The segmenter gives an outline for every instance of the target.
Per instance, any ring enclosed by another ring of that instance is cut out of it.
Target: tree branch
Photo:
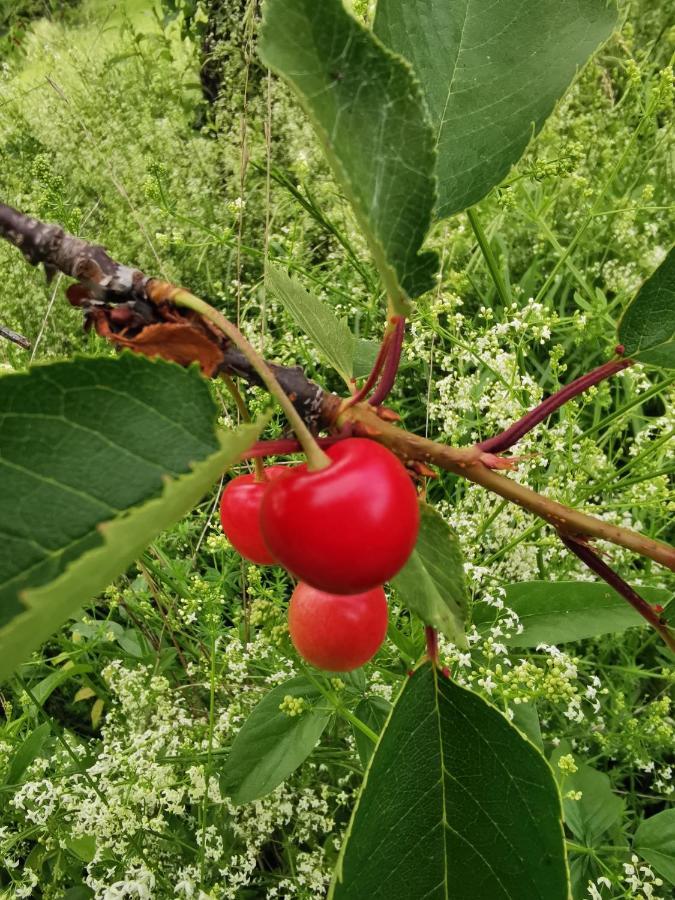
[[[648,603],[623,579],[606,564],[599,556],[595,550],[583,542],[560,535],[565,546],[620,595],[657,631],[671,651],[675,653],[675,633],[660,617],[654,608]]]
[[[579,377],[550,396],[503,432],[475,445],[486,452],[498,453],[504,451],[514,445],[525,435],[556,410],[572,399],[595,385],[634,364],[633,360],[627,359],[617,359],[608,362]]]
[[[0,325],[0,337],[6,339],[28,351],[31,347],[31,342],[25,337],[4,326]]]
[[[208,322],[190,310],[179,310],[168,301],[174,287],[114,261],[103,248],[66,234],[59,226],[46,225],[0,203],[0,235],[20,249],[32,265],[44,264],[48,271],[57,269],[79,281],[68,290],[69,301],[84,311],[85,323],[116,344],[150,355],[164,355],[185,365],[198,359],[206,375],[215,376],[222,372],[241,377],[250,384],[260,385],[260,378],[243,355]],[[485,445],[467,448],[453,448],[404,431],[382,418],[381,411],[362,401],[349,407],[340,397],[327,392],[307,378],[300,367],[270,366],[275,376],[311,429],[340,429],[377,440],[397,454],[405,463],[432,464],[480,485],[540,517],[567,539],[602,539],[631,550],[675,571],[675,549],[665,544],[557,503],[491,469],[483,458]],[[563,402],[560,397],[576,396],[590,378],[600,380],[631,363],[627,359],[606,364],[557,392],[530,415],[542,418]],[[269,452],[280,452],[275,441]],[[180,339],[169,347],[169,337]]]

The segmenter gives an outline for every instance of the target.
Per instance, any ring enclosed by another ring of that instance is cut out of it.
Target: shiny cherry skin
[[[288,471],[286,466],[272,466],[265,469],[267,481],[257,481],[254,473],[241,475],[231,480],[222,492],[220,503],[220,515],[223,531],[236,550],[245,558],[252,562],[262,565],[276,564],[276,560],[270,552],[263,539],[260,528],[260,508],[265,491],[273,481]]]
[[[302,658],[319,668],[334,672],[346,672],[362,666],[373,657],[384,641],[387,632],[388,610],[384,591],[381,586],[362,593],[350,595],[326,593],[301,582],[296,587],[290,601],[288,612],[289,631],[293,644]]]
[[[395,575],[406,563],[415,545],[419,526],[419,511],[416,491],[402,463],[389,450],[369,439],[347,438],[326,449],[332,465],[319,470],[309,471],[305,465],[296,467],[274,481],[265,494],[261,508],[261,527],[264,540],[272,555],[300,580],[318,589],[337,594],[355,594],[381,585]]]

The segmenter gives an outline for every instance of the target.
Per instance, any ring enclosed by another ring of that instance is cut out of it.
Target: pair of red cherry
[[[242,475],[230,481],[221,498],[221,523],[232,544],[245,558],[260,564],[280,563],[300,580],[289,605],[289,628],[293,642],[302,656],[315,664],[333,671],[353,669],[374,655],[386,635],[387,609],[382,585],[403,567],[414,547],[419,525],[419,513],[415,489],[403,465],[389,450],[370,440],[347,438],[325,451],[332,463],[323,469],[311,470],[305,465],[267,468],[267,481],[256,481],[254,475]]]

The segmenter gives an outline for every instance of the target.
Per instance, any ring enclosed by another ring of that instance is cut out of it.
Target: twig
[[[389,394],[394,384],[399,367],[405,331],[405,317],[400,314],[391,318],[391,322],[394,327],[390,345],[386,354],[381,378],[375,391],[369,400],[370,405],[377,407],[382,404]]]
[[[498,436],[476,447],[454,448],[402,430],[379,416],[379,410],[366,403],[359,402],[346,409],[340,398],[323,390],[307,378],[299,367],[289,368],[265,364],[249,345],[245,354],[228,341],[203,325],[203,332],[219,344],[222,360],[215,374],[223,372],[240,376],[252,384],[268,383],[270,373],[277,389],[292,401],[303,420],[313,428],[348,428],[358,436],[375,439],[396,453],[403,461],[434,465],[467,479],[539,516],[568,539],[602,539],[631,550],[675,570],[675,549],[663,543],[564,506],[489,468],[481,459],[487,445],[493,449],[509,445],[519,438]],[[32,265],[43,263],[77,279],[91,294],[92,300],[79,303],[87,315],[110,316],[121,305],[132,311],[139,321],[138,332],[147,324],[165,322],[160,313],[168,311],[173,315],[181,312],[170,304],[192,296],[172,286],[148,277],[139,271],[116,263],[102,248],[68,235],[59,226],[46,225],[0,203],[0,234],[20,249]],[[628,360],[616,360],[602,366],[553,395],[528,416],[527,431],[535,418],[539,421],[572,396],[632,363]],[[279,441],[257,445],[257,453],[295,452]],[[199,313],[212,321],[215,311],[200,301],[190,302],[193,317]],[[116,336],[112,329],[105,335],[114,341]],[[234,327],[224,319],[226,330]],[[259,362],[266,368],[264,379]]]
[[[388,323],[376,358],[372,368],[365,382],[360,389],[353,394],[344,404],[345,409],[365,399],[377,382],[390,350],[391,343],[393,335],[393,331]]]
[[[616,359],[603,364],[590,372],[583,375],[553,394],[503,432],[477,444],[477,447],[486,452],[498,453],[502,452],[516,444],[520,439],[556,410],[572,399],[595,385],[634,364],[631,359]]]
[[[0,325],[0,337],[4,338],[26,350],[30,350],[31,344],[27,338],[8,328]]]
[[[560,535],[563,544],[585,564],[629,603],[639,615],[643,617],[662,638],[671,651],[675,652],[675,632],[662,621],[659,615],[650,604],[643,599],[636,591],[604,562],[593,548],[583,542],[564,535]]]

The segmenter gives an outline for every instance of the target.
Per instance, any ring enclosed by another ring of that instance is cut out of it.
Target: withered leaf
[[[126,337],[120,334],[108,334],[109,339],[115,343],[147,356],[158,356],[185,366],[194,361],[198,362],[204,375],[208,377],[213,376],[223,360],[223,352],[216,342],[201,331],[189,324],[173,323],[157,323],[146,327],[134,337]]]

